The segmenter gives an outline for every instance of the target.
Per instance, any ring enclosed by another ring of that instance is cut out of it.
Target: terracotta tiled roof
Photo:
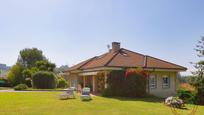
[[[93,58],[87,60],[69,68],[68,71],[77,70],[82,70],[95,68],[102,67],[140,67],[152,69],[172,69],[184,71],[186,70],[186,68],[179,65],[174,64],[160,59],[149,56],[148,56],[141,54],[125,49],[121,48],[118,52],[111,52],[111,51],[100,56],[97,56]]]
[[[144,63],[144,60],[145,56],[141,54],[134,52],[124,49],[120,49],[120,50],[116,56],[107,64],[107,66],[111,66],[124,67],[143,67]]]
[[[97,57],[93,57],[93,58],[87,60],[77,64],[69,68],[68,71],[76,70],[79,69],[89,62],[95,58]]]
[[[106,66],[111,59],[117,54],[113,53],[109,52],[111,53],[107,53],[100,56],[98,56],[88,63],[84,65],[81,69],[93,68],[98,67]]]
[[[149,68],[154,68],[169,69],[175,69],[186,70],[186,68],[179,65],[168,62],[154,57],[148,56],[147,57],[146,67]]]

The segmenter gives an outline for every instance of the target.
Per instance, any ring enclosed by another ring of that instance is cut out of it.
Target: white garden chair
[[[91,100],[90,89],[91,88],[86,87],[82,89],[81,96],[80,97],[82,101],[89,100]]]
[[[59,98],[62,100],[70,99],[75,98],[74,93],[74,89],[65,89],[66,92],[59,95],[61,96]]]

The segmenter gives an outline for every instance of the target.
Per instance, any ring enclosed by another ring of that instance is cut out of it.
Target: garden
[[[172,115],[172,113],[171,109],[163,104],[163,99],[151,97],[147,98],[121,98],[123,97],[117,98],[110,98],[98,96],[92,96],[93,100],[89,101],[84,101],[86,102],[81,101],[79,95],[76,94],[76,98],[74,99],[64,100],[60,100],[59,101],[58,96],[61,92],[18,92],[8,93],[4,92],[6,93],[0,93],[0,114],[3,115],[14,115],[18,114],[27,115],[53,115],[57,114],[62,115],[93,115],[97,114],[104,115],[110,114],[110,113],[114,115],[133,115],[137,114],[144,115]],[[192,106],[191,105],[187,105],[189,109],[185,110],[186,109],[178,109],[178,112],[183,115],[187,115],[192,110]],[[204,106],[198,106],[198,110],[195,115],[203,115],[204,111]]]
[[[5,90],[13,88],[15,90],[22,90],[28,92],[0,92],[0,114],[10,115],[11,114],[27,114],[31,115],[40,114],[50,115],[55,114],[82,114],[86,115],[95,114],[105,115],[106,114],[125,115],[134,114],[161,115],[165,114],[169,115],[174,114],[192,114],[202,115],[204,112],[204,91],[204,64],[203,60],[200,61],[194,64],[197,70],[194,74],[195,75],[187,78],[191,79],[180,84],[177,90],[177,95],[174,97],[169,97],[165,100],[145,93],[148,86],[148,73],[141,68],[135,69],[114,70],[109,73],[107,81],[108,86],[103,92],[101,96],[97,96],[93,95],[92,100],[88,101],[81,101],[79,94],[75,93],[76,97],[74,99],[60,100],[59,97],[62,92],[62,90],[69,87],[69,83],[65,80],[64,76],[61,75],[55,71],[56,67],[54,63],[52,63],[44,56],[42,51],[35,48],[25,49],[21,50],[18,58],[16,64],[12,67],[7,76],[7,79],[0,79],[0,90]],[[200,57],[204,56],[203,47],[204,42],[204,38],[198,43],[196,51]],[[190,113],[193,111],[194,113]]]

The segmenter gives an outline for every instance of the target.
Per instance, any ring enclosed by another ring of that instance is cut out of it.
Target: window
[[[155,75],[151,75],[149,79],[149,86],[152,90],[153,89],[157,87],[156,76]]]
[[[165,88],[170,88],[170,77],[168,76],[163,76],[162,81],[162,87]]]

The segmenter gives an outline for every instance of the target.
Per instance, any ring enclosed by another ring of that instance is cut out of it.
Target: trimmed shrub
[[[20,84],[16,86],[15,85],[14,90],[24,90],[28,88],[29,87],[25,84]]]
[[[108,87],[103,93],[104,96],[112,96],[129,97],[144,97],[146,94],[146,77],[144,75],[132,72],[127,74],[126,71],[122,70],[116,70],[112,71],[111,71],[108,77],[107,81]]]
[[[177,96],[181,99],[186,103],[189,103],[194,104],[195,102],[195,95],[191,92],[190,91],[183,89],[181,89],[177,91]]]
[[[41,89],[52,89],[56,88],[56,79],[55,75],[51,72],[40,71],[36,73],[35,73],[32,78],[32,83],[34,88]]]
[[[178,90],[177,91],[177,96],[181,99],[186,103],[191,103],[191,104],[195,103],[196,99],[195,101],[195,88],[191,85],[187,83],[184,83],[180,85]]]
[[[68,84],[66,80],[64,78],[60,77],[59,79],[58,77],[57,88],[67,88]]]

